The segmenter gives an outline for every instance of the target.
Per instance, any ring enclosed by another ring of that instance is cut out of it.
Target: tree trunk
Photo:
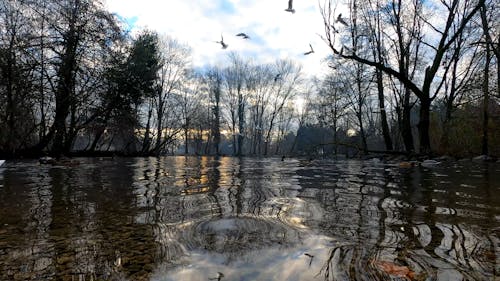
[[[41,120],[40,121],[40,125],[39,138],[40,140],[45,137],[46,133],[46,123],[45,102],[44,81],[45,65],[44,50],[45,52],[44,40],[45,22],[45,18],[46,17],[42,17],[41,23],[40,42],[40,68],[41,66],[40,73],[40,116]],[[43,2],[43,9],[42,14],[45,16],[45,2]]]
[[[362,69],[361,68],[362,64],[357,62],[356,67],[357,65],[356,76],[357,93],[358,97],[357,104],[358,110],[357,108],[356,116],[358,120],[360,132],[361,140],[361,144],[364,154],[368,150],[365,131],[364,128],[363,115],[363,111],[364,99],[362,91],[362,77],[361,73]]]
[[[104,125],[97,131],[93,141],[88,151],[92,152],[96,152],[95,151],[97,147],[97,143],[98,144],[101,138],[104,133],[105,129],[105,125]]]
[[[231,113],[232,117],[232,121],[231,125],[232,135],[233,155],[236,155],[237,153],[237,140],[235,132],[236,132],[236,126],[235,113],[233,108]]]
[[[382,71],[376,69],[377,84],[378,92],[378,97],[380,113],[382,131],[385,145],[387,151],[393,150],[393,146],[388,124],[387,120],[387,116],[385,108],[385,100],[384,93],[383,78]]]
[[[440,141],[440,153],[446,153],[448,152],[449,142],[449,136],[450,130],[449,125],[450,127],[451,118],[453,107],[453,103],[451,97],[446,101],[445,117],[443,121],[442,128],[442,135]]]
[[[489,44],[485,44],[486,52],[485,57],[484,74],[484,78],[482,87],[484,97],[483,98],[483,114],[482,123],[483,121],[482,128],[482,146],[481,151],[483,155],[489,155],[488,144],[488,132],[489,114],[488,110],[489,106],[489,70],[491,57]]]
[[[151,144],[151,140],[150,133],[151,126],[150,126],[152,115],[152,105],[150,105],[150,107],[148,111],[147,123],[146,125],[144,138],[142,150],[142,154],[146,154],[149,152]]]
[[[415,150],[414,146],[412,130],[411,125],[411,116],[410,95],[410,91],[405,87],[404,92],[405,90],[404,96],[402,116],[401,132],[406,152],[410,153],[414,151]]]
[[[484,78],[482,87],[483,95],[483,109],[482,140],[482,146],[481,150],[483,155],[489,155],[488,144],[488,132],[489,114],[488,110],[489,104],[489,70],[490,66],[491,58],[490,48],[493,48],[498,59],[498,49],[500,46],[492,46],[490,43],[492,42],[489,30],[486,12],[486,6],[484,2],[480,10],[480,14],[482,23],[483,32],[486,38],[487,43],[485,46],[486,49],[485,52]],[[497,90],[500,92],[498,84],[499,82],[497,79]],[[497,68],[499,63],[497,60]]]
[[[188,129],[185,129],[184,132],[184,146],[185,144],[184,154],[187,155],[189,154],[189,142]]]
[[[430,110],[431,100],[428,96],[420,98],[420,112],[418,128],[419,132],[419,152],[422,154],[431,154],[431,148],[429,131],[430,125]]]
[[[155,147],[155,152],[156,156],[159,156],[161,151],[163,130],[162,125],[163,113],[163,109],[164,103],[161,96],[161,92],[160,91],[159,98],[159,103],[157,113],[157,141]]]
[[[184,154],[187,155],[189,154],[189,120],[187,117],[185,121],[184,136],[184,146],[185,144]]]
[[[77,120],[76,116],[77,112],[76,111],[76,106],[72,100],[70,108],[71,113],[70,116],[70,122],[65,139],[64,148],[64,154],[69,154],[72,148],[78,132],[78,130],[76,127]]]
[[[68,30],[66,33],[65,40],[64,52],[58,74],[59,80],[56,93],[56,102],[55,117],[53,126],[55,131],[53,143],[52,152],[57,156],[64,154],[64,144],[67,132],[66,131],[66,119],[70,111],[71,99],[74,81],[74,72],[76,68],[76,52],[79,40],[78,32],[75,27],[79,5],[75,5],[73,8]]]
[[[7,141],[7,151],[14,154],[15,146],[13,142],[16,140],[15,132],[16,128],[15,124],[16,119],[15,117],[16,105],[14,101],[15,89],[16,89],[14,79],[14,70],[15,58],[13,48],[14,38],[12,38],[10,44],[9,50],[7,52],[8,60],[7,58],[6,75],[6,80],[7,87],[6,91],[7,97],[6,114],[7,112],[7,126],[8,126],[6,143]]]
[[[238,88],[238,139],[237,137],[238,143],[238,147],[237,154],[238,156],[242,156],[243,151],[244,133],[244,124],[245,120],[244,111],[245,106],[244,105],[243,97],[240,90]]]
[[[267,156],[268,152],[268,148],[271,138],[271,134],[274,124],[274,120],[276,115],[274,113],[271,118],[269,127],[266,133],[265,139],[264,142],[265,147],[264,148],[264,155]]]
[[[389,151],[393,150],[393,145],[388,124],[387,119],[387,115],[385,107],[385,101],[383,79],[383,72],[379,69],[375,68],[376,74],[379,106],[381,127],[382,127],[382,133],[386,150]],[[377,15],[375,19],[375,25],[374,36],[373,40],[375,41],[373,56],[378,59],[378,61],[382,63],[384,61],[383,52],[382,32],[382,28],[380,22],[380,16],[382,15]]]
[[[221,137],[220,132],[220,112],[219,103],[217,99],[216,105],[214,109],[214,116],[215,118],[213,135],[214,137],[214,146],[215,154],[218,155],[220,154],[219,148],[220,144]]]

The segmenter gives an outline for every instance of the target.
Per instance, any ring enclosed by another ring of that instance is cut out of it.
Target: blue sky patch
[[[219,3],[219,11],[224,13],[227,14],[232,14],[236,13],[236,9],[234,5],[229,1],[225,0],[221,0]]]

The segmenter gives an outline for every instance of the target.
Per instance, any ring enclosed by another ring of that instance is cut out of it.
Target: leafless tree
[[[171,141],[178,132],[178,127],[174,124],[177,120],[174,108],[174,101],[173,95],[176,91],[181,98],[181,111],[184,115],[183,121],[187,119],[191,108],[191,104],[185,104],[191,102],[186,100],[188,93],[191,94],[193,79],[187,81],[190,58],[190,50],[188,46],[181,44],[173,38],[167,37],[161,40],[162,66],[160,70],[160,75],[156,94],[153,98],[156,111],[156,143],[154,149],[154,154],[158,155],[164,150],[164,146]]]
[[[336,41],[337,36],[332,27],[332,20],[336,5],[334,1],[328,1],[321,7],[325,29],[324,39],[334,55],[348,60],[352,60],[378,69],[394,77],[414,94],[419,100],[419,152],[425,154],[432,153],[429,133],[431,104],[442,87],[442,81],[438,77],[443,59],[445,54],[463,31],[477,15],[478,11],[484,4],[485,0],[465,2],[456,0],[440,1],[441,6],[433,6],[434,10],[444,16],[446,20],[442,23],[435,23],[426,16],[424,2],[420,1],[412,2],[409,8],[413,7],[416,9],[408,9],[408,2],[398,1],[392,1],[381,7],[389,7],[395,16],[392,25],[401,31],[394,36],[386,34],[387,40],[391,40],[397,45],[404,45],[409,43],[400,36],[406,33],[411,42],[416,41],[421,42],[417,45],[425,49],[429,63],[424,70],[412,76],[407,67],[400,67],[403,60],[399,59],[394,62],[390,61],[382,62],[361,56],[352,50],[352,46],[345,46],[342,50],[342,44]],[[413,32],[411,27],[406,29],[406,17],[402,17],[401,11],[411,11],[414,25],[420,25],[419,30],[425,30],[425,33]],[[400,56],[407,56],[408,47],[400,48]],[[350,17],[357,17],[351,8]],[[458,28],[453,29],[454,22]]]
[[[185,84],[182,90],[177,96],[178,101],[177,103],[180,111],[181,127],[183,131],[184,137],[184,152],[187,156],[189,153],[189,141],[190,137],[189,135],[190,131],[195,131],[195,123],[202,123],[196,119],[202,118],[198,113],[202,107],[202,102],[207,100],[202,96],[206,93],[202,90],[201,77],[197,77],[193,75]],[[200,133],[202,133],[204,129],[200,129]]]
[[[216,155],[220,155],[221,127],[221,102],[223,82],[223,77],[222,70],[217,67],[211,67],[207,72],[204,79],[209,92],[210,102],[211,116],[209,117],[211,120],[211,135],[213,139],[214,151]]]
[[[266,130],[264,138],[264,155],[268,155],[268,148],[270,144],[273,131],[275,128],[275,123],[277,118],[281,113],[286,103],[295,97],[297,93],[297,87],[301,82],[301,67],[295,65],[292,61],[286,60],[279,60],[274,64],[272,69],[274,69],[273,73],[280,73],[280,79],[273,79],[274,83],[270,85],[272,93],[269,98],[269,108],[265,118],[267,122],[265,126]]]
[[[245,125],[245,106],[246,102],[245,89],[245,76],[247,73],[249,62],[245,61],[235,53],[229,53],[229,66],[224,69],[224,78],[226,93],[223,98],[224,104],[228,113],[228,122],[230,131],[232,135],[232,139],[233,155],[241,155],[243,145]]]

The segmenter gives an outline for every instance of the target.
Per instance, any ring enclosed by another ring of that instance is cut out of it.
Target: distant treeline
[[[326,32],[322,35],[332,54],[325,60],[330,73],[323,77],[312,78],[292,59],[278,59],[272,63],[257,63],[241,54],[228,52],[227,60],[220,65],[196,69],[191,66],[190,47],[166,36],[145,29],[134,36],[128,34],[126,24],[107,11],[101,1],[87,0],[48,1],[44,0],[23,1],[7,0],[0,3],[0,157],[12,157],[50,155],[93,155],[118,153],[128,155],[203,154],[258,155],[331,155],[337,153],[357,155],[373,150],[379,151],[466,156],[481,154],[500,155],[500,116],[499,61],[500,55],[499,16],[493,0],[443,1],[431,6],[427,1],[367,1],[349,0],[345,7],[332,1],[323,3],[321,9]],[[349,10],[339,23],[336,8]]]

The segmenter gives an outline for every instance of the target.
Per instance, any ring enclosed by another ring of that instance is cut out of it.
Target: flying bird
[[[222,34],[221,35],[221,41],[215,41],[216,43],[220,43],[222,47],[222,49],[226,49],[228,46],[229,45],[224,42]]]
[[[284,10],[286,11],[289,12],[291,12],[292,14],[295,13],[295,9],[293,9],[293,0],[289,0],[288,3],[288,8]]]
[[[250,39],[250,38],[247,34],[243,33],[239,33],[235,36],[239,36],[243,38],[244,39]]]
[[[281,79],[281,77],[282,73],[280,73],[276,74],[276,76],[274,78],[274,82],[275,82],[280,79]]]
[[[337,22],[338,22],[346,26],[348,26],[348,24],[344,18],[342,18],[342,14],[340,13],[337,18],[336,21]]]
[[[304,55],[308,55],[315,52],[314,51],[314,50],[311,44],[309,44],[310,48],[310,51],[304,53]]]

